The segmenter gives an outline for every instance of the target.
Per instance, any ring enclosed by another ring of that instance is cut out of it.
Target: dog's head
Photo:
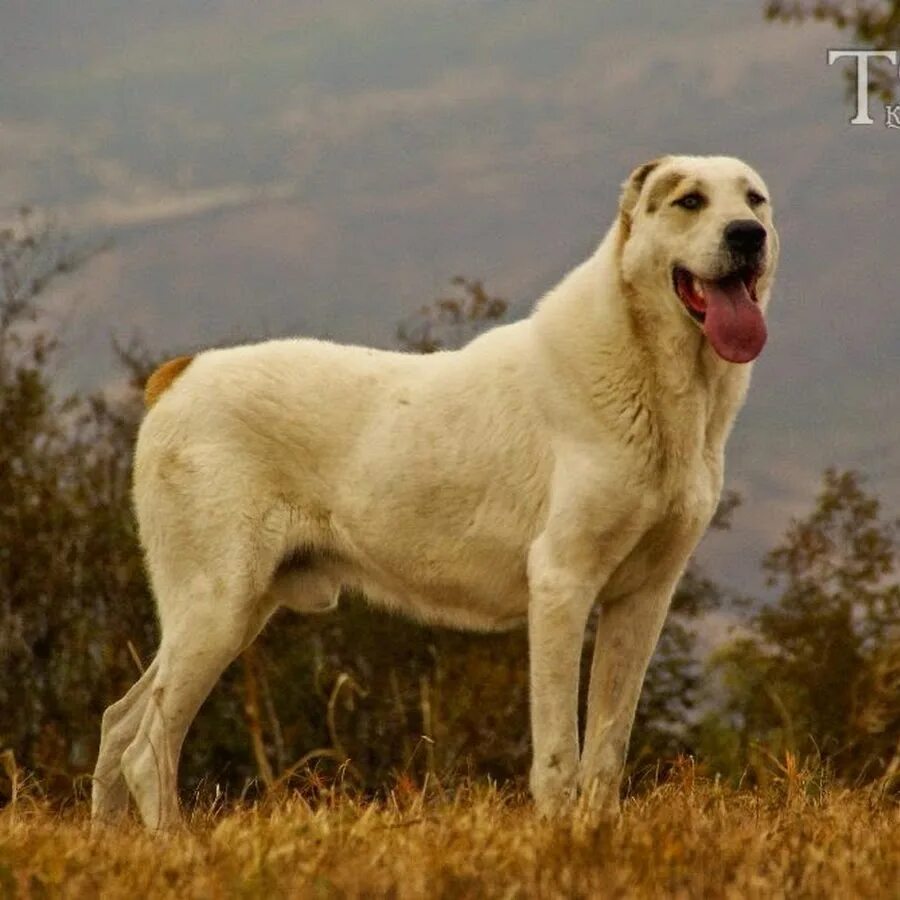
[[[758,173],[742,161],[728,157],[667,156],[640,166],[625,182],[620,204],[621,254],[621,275],[639,303],[655,305],[640,311],[653,320],[680,320],[680,327],[700,328],[719,356],[730,362],[746,363],[759,356],[766,339],[765,310],[778,255],[778,239],[773,222],[768,189]]]

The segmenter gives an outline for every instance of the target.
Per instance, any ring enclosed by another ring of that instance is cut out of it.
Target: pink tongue
[[[759,307],[753,300],[741,279],[734,277],[721,282],[703,281],[703,288],[707,303],[704,327],[704,332],[718,354],[728,362],[745,363],[757,358],[766,341],[767,333],[766,325]]]

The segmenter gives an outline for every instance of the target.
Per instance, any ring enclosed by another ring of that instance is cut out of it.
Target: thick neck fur
[[[620,433],[624,442],[647,448],[649,464],[666,470],[678,465],[679,460],[701,453],[711,463],[720,462],[726,440],[749,385],[750,367],[721,361],[698,328],[685,319],[674,298],[642,296],[622,279],[619,261],[623,237],[616,222],[594,255],[577,268],[543,298],[534,314],[543,348],[554,365],[565,372],[567,380],[592,406],[596,414]],[[686,430],[684,422],[691,421],[695,427]]]

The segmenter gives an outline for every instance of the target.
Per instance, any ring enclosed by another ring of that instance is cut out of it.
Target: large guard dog
[[[341,586],[357,586],[373,601],[428,621],[474,629],[498,629],[528,622],[534,760],[530,787],[541,814],[565,810],[579,793],[604,814],[618,810],[621,775],[638,695],[675,586],[716,505],[722,484],[724,444],[748,387],[750,366],[767,338],[764,317],[779,249],[765,185],[754,169],[731,157],[665,157],[637,168],[624,185],[618,216],[597,251],[543,298],[529,319],[492,330],[458,351],[420,357],[304,339],[278,340],[169,361],[151,377],[136,451],[134,499],[163,636],[156,658],[130,692],[106,711],[93,787],[93,816],[106,822],[126,808],[130,791],[147,826],[166,829],[178,822],[177,768],[185,732],[222,671],[257,635],[277,606],[316,612],[334,605]],[[595,602],[602,608],[590,681],[585,746],[579,754],[577,708],[579,658],[586,622]]]

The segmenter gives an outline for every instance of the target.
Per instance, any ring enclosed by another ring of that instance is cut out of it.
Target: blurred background
[[[455,345],[481,328],[526,315],[537,298],[596,246],[615,214],[619,184],[636,164],[663,153],[726,153],[747,158],[769,181],[784,248],[767,343],[728,451],[727,487],[742,499],[705,541],[686,581],[645,693],[634,758],[646,762],[693,752],[731,776],[816,750],[852,778],[896,772],[900,725],[895,513],[900,497],[898,254],[900,131],[886,127],[885,104],[900,103],[896,67],[872,64],[871,126],[853,126],[855,70],[826,62],[828,47],[900,48],[900,3],[757,2],[542,0],[298,0],[34,3],[7,0],[0,7],[0,205],[3,306],[0,338],[0,751],[8,750],[6,792],[21,768],[61,793],[91,767],[101,708],[124,690],[155,647],[155,626],[137,554],[127,495],[130,442],[140,415],[136,388],[155,359],[212,345],[296,333],[417,351]],[[350,597],[346,610],[328,621],[285,617],[228,675],[193,734],[186,763],[192,786],[203,771],[225,785],[272,784],[315,766],[329,776],[342,767],[368,789],[390,774],[469,769],[518,778],[527,762],[524,637],[464,638],[370,614]]]

